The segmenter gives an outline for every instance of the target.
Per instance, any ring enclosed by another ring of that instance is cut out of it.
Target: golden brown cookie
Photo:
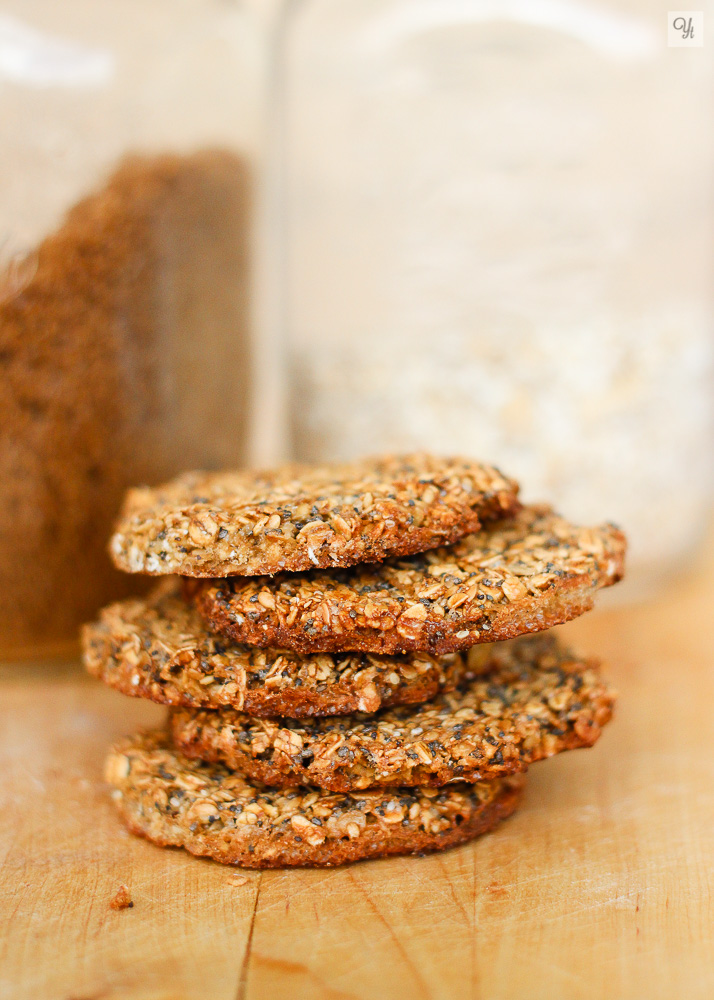
[[[412,654],[396,657],[360,653],[301,655],[291,651],[240,646],[209,632],[197,612],[177,595],[177,579],[163,581],[146,600],[132,599],[112,604],[102,611],[97,621],[83,628],[84,663],[89,672],[122,693],[172,705],[217,708],[230,705],[258,717],[282,715],[295,718],[363,711],[372,712],[385,705],[418,703],[434,696],[442,687],[455,683],[465,668],[465,660],[459,653],[436,658],[428,654]]]
[[[517,506],[517,485],[489,466],[459,458],[440,458],[421,454],[367,459],[347,465],[313,466],[290,465],[270,471],[206,473],[188,473],[161,487],[130,490],[109,549],[115,563],[122,571],[157,575],[178,574],[201,577],[266,574],[346,565],[416,552],[451,542],[479,528],[482,521],[509,515]]]
[[[180,846],[195,854],[210,857],[219,862],[254,868],[301,866],[332,866],[363,859],[443,849],[471,839],[491,829],[516,808],[522,784],[521,776],[474,784],[458,783],[444,789],[421,788],[364,791],[354,795],[333,793],[299,786],[283,789],[270,788],[233,773],[220,765],[191,761],[170,748],[166,734],[157,732],[124,740],[108,756],[105,773],[122,818],[130,830],[164,846]]]
[[[186,756],[223,763],[227,767],[270,785],[281,786],[303,783],[344,793],[370,787],[443,785],[458,780],[481,781],[525,770],[530,764],[565,750],[593,745],[612,713],[615,694],[601,679],[596,662],[581,659],[561,647],[551,634],[472,648],[472,671],[451,693],[442,693],[429,703],[414,707],[385,709],[377,713],[297,722],[284,719],[256,719],[235,710],[211,711],[173,710],[169,726],[175,746]]]
[[[426,650],[438,655],[484,642],[511,638],[523,633],[541,631],[571,619],[590,609],[597,589],[616,583],[623,574],[626,543],[623,533],[610,523],[593,528],[575,526],[542,505],[524,507],[515,517],[491,524],[451,546],[376,565],[363,565],[350,570],[281,575],[271,578],[186,581],[186,594],[194,599],[209,627],[236,640],[261,646],[279,645],[305,653],[318,651],[359,650],[391,654],[411,650]]]

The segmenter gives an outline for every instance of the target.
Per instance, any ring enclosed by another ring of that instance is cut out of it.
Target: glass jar
[[[258,21],[239,4],[222,0],[124,0],[117,4],[86,0],[6,0],[0,13],[0,110],[4,126],[0,192],[0,656],[63,650],[100,605],[138,583],[113,571],[104,549],[125,487],[143,482],[156,483],[187,467],[236,465],[248,458],[252,400],[250,325],[252,178],[260,137],[260,76],[264,47]]]
[[[374,450],[422,448],[470,454],[494,461],[523,482],[525,498],[551,500],[564,514],[583,521],[618,520],[631,537],[631,567],[647,574],[680,558],[696,543],[711,506],[714,349],[712,339],[712,111],[712,64],[705,48],[667,48],[667,13],[638,0],[611,5],[514,0],[306,0],[284,5],[282,142],[286,233],[285,330],[294,389],[291,408],[294,449],[300,459],[345,458]]]

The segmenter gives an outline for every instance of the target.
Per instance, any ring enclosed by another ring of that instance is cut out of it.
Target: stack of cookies
[[[491,829],[516,809],[528,765],[564,750],[593,745],[611,715],[614,697],[594,661],[573,655],[547,630],[590,609],[597,589],[615,583],[623,573],[625,538],[615,526],[575,527],[543,505],[521,506],[517,485],[494,468],[471,461],[411,455],[322,468],[291,466],[269,472],[190,473],[160,488],[131,491],[110,546],[114,562],[125,571],[166,577],[146,599],[127,600],[107,607],[83,633],[85,663],[90,672],[121,692],[170,705],[166,727],[121,741],[107,759],[106,774],[122,817],[132,831],[219,861],[253,867],[336,864],[366,858],[447,848]]]

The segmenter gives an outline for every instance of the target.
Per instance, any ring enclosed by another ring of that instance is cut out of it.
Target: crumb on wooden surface
[[[114,910],[121,910],[134,907],[134,905],[128,886],[121,884],[116,893],[110,902],[110,908]]]

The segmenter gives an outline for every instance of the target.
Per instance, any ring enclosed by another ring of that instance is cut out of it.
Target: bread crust
[[[438,458],[423,454],[366,459],[347,465],[316,466],[290,465],[267,471],[186,474],[160,487],[130,490],[109,547],[114,564],[124,572],[205,577],[266,574],[326,567],[341,567],[417,552],[452,542],[479,528],[482,522],[509,515],[517,508],[517,485],[490,466],[458,458]]]
[[[446,849],[485,833],[515,810],[522,790],[523,776],[473,784],[460,783],[443,790],[430,789],[372,790],[351,796],[296,786],[289,789],[270,789],[232,773],[221,766],[190,761],[170,748],[166,733],[154,732],[122,741],[109,755],[104,771],[121,816],[128,828],[162,846],[179,846],[196,855],[209,857],[219,862],[253,868],[333,866],[373,858]]]
[[[253,716],[302,718],[362,711],[373,712],[386,705],[417,704],[434,696],[441,688],[454,685],[466,668],[465,658],[458,654],[441,657],[415,653],[393,658],[371,654],[321,654],[305,657],[292,651],[241,646],[210,633],[196,611],[181,599],[176,578],[161,582],[147,599],[129,599],[106,607],[97,621],[85,626],[82,633],[84,664],[89,673],[126,695],[145,698],[163,704],[201,708],[235,707]]]
[[[357,650],[386,654],[422,650],[438,656],[480,643],[512,638],[525,633],[542,631],[577,617],[592,607],[597,589],[615,584],[623,576],[626,545],[624,534],[612,524],[584,528],[573,525],[544,505],[525,506],[512,518],[495,522],[452,545],[405,558],[349,569],[246,579],[185,581],[185,589],[211,630],[257,646],[278,645],[306,654],[320,651]]]
[[[271,786],[288,786],[298,782],[344,793],[370,787],[439,786],[455,781],[476,782],[522,771],[535,762],[566,750],[592,746],[612,714],[616,693],[603,682],[596,661],[581,659],[559,645],[554,636],[544,635],[474,648],[470,672],[450,693],[443,693],[427,704],[413,707],[384,709],[375,715],[362,714],[302,722],[281,719],[259,720],[234,710],[192,712],[184,709],[171,711],[169,727],[175,746],[187,757],[217,762]]]

